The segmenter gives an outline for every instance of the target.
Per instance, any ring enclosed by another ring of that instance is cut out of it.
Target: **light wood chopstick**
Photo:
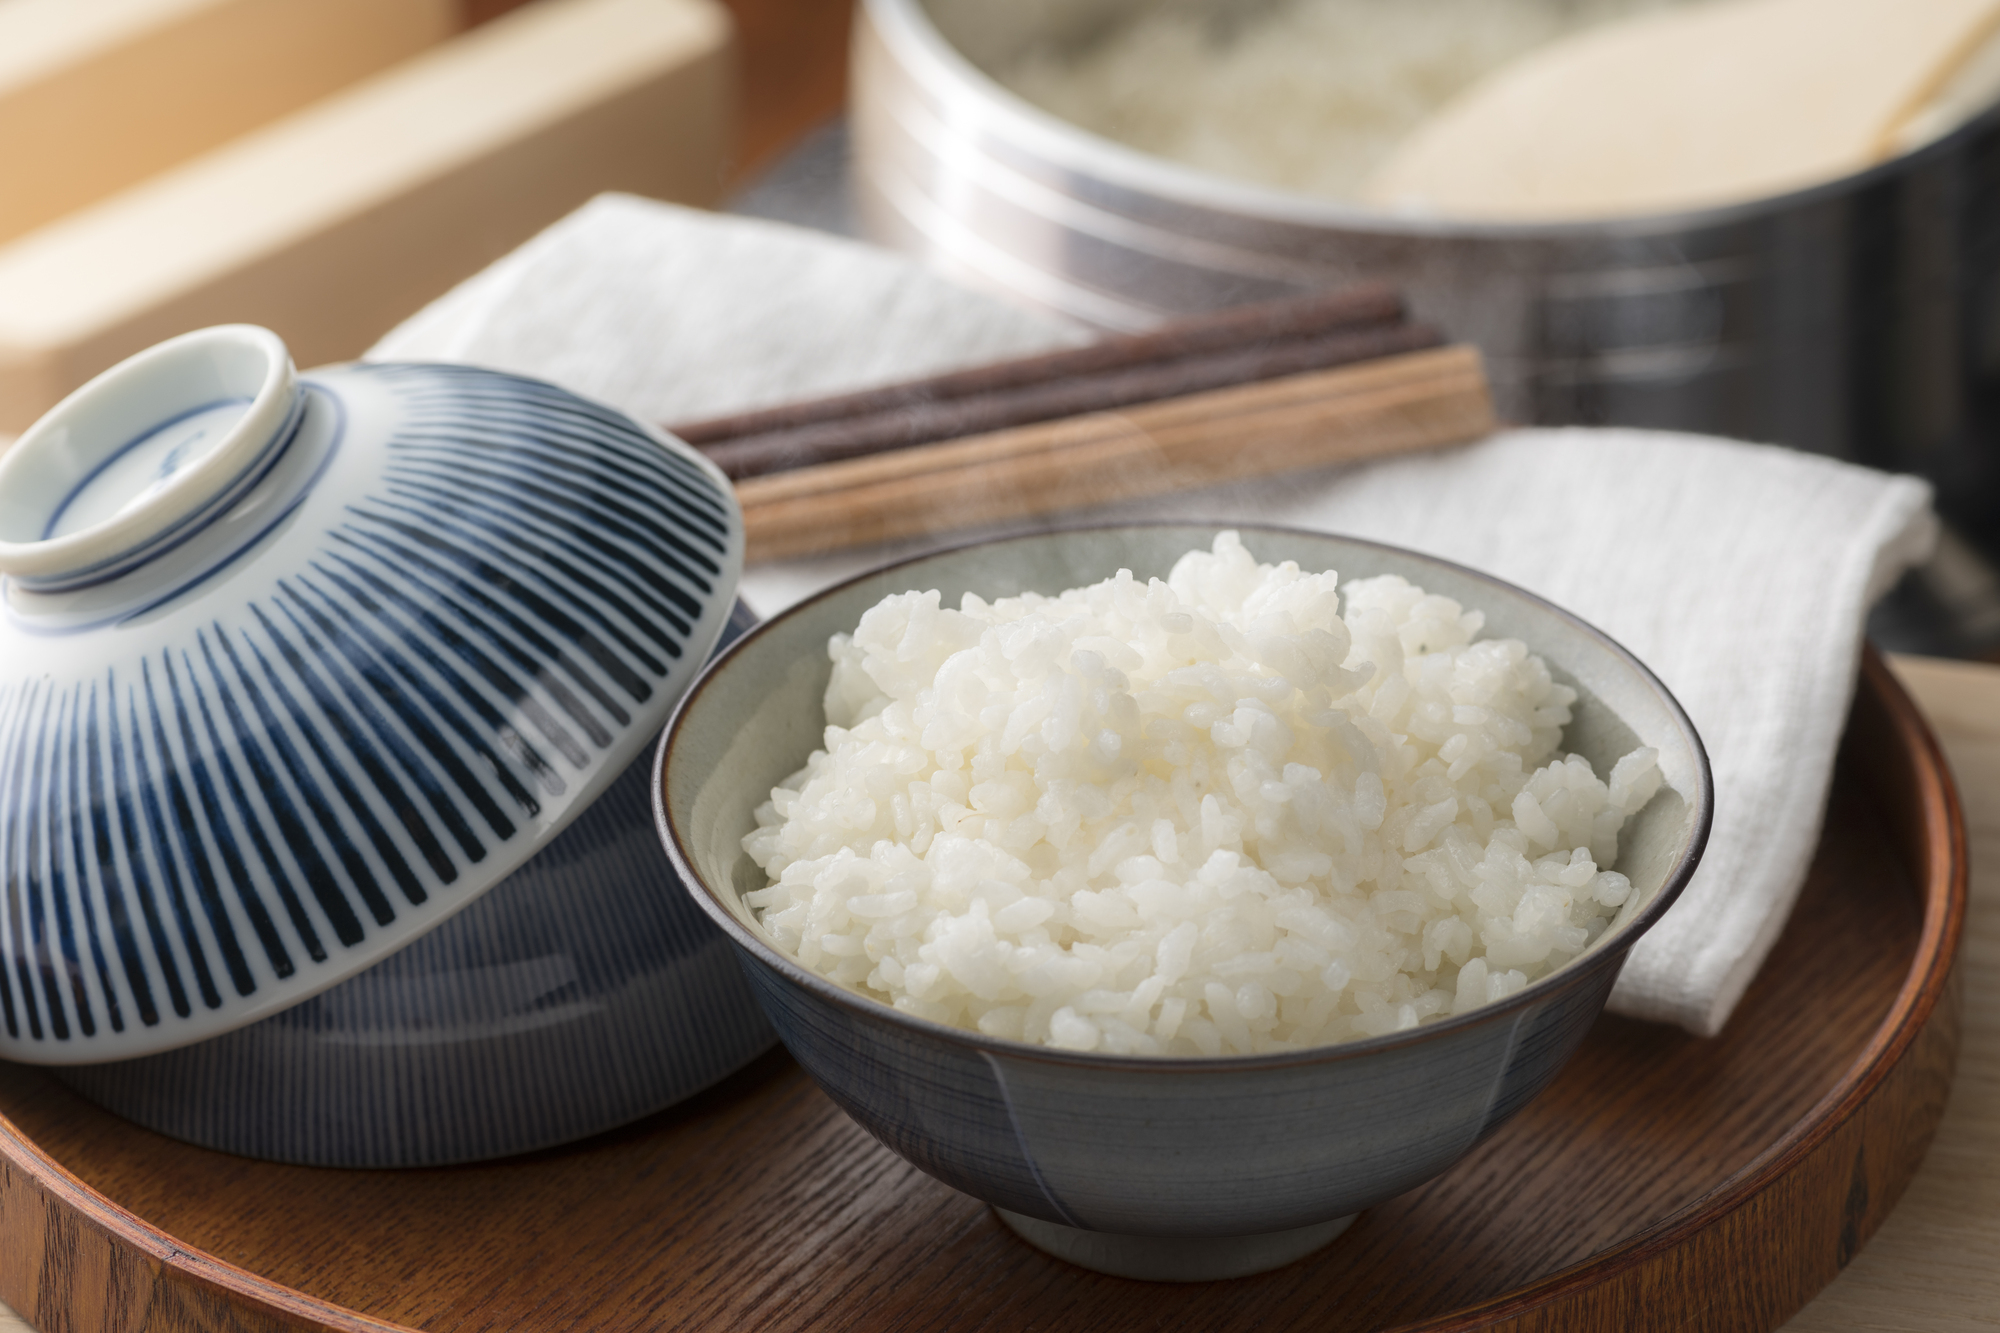
[[[770,560],[1043,515],[1262,475],[1361,460],[1468,441],[1496,429],[1491,400],[1478,350],[1462,344],[1004,430],[958,440],[746,479],[735,487],[745,516],[749,561]]]

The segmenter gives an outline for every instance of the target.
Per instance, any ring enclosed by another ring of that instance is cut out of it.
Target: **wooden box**
[[[47,0],[0,0],[0,162],[7,184],[0,191],[0,242],[8,241],[443,42],[460,27],[456,0]]]
[[[268,325],[286,339],[301,367],[354,356],[393,324],[600,191],[616,189],[698,205],[713,202],[722,184],[732,107],[731,28],[714,0],[538,0],[0,244],[0,433],[19,432],[74,387],[133,352],[192,327],[239,321]],[[361,13],[374,1],[337,0]],[[285,0],[304,13],[311,0]]]

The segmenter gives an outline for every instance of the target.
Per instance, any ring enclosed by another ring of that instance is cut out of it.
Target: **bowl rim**
[[[1746,199],[1666,210],[1585,218],[1484,220],[1379,209],[1223,175],[1134,148],[1045,111],[999,82],[944,36],[924,0],[859,0],[858,13],[915,80],[935,95],[939,87],[956,88],[979,98],[978,110],[1057,166],[1116,187],[1198,209],[1227,212],[1299,227],[1439,240],[1530,241],[1551,238],[1604,236],[1634,240],[1759,221],[1773,213],[1807,207],[1867,188],[1933,158],[1957,153],[1968,138],[2000,126],[2000,101],[1990,105],[1934,139],[1854,172]],[[858,44],[864,25],[855,25]]]
[[[1408,548],[1342,534],[1274,524],[1160,520],[1069,525],[954,544],[886,562],[819,590],[752,628],[710,661],[680,699],[656,747],[651,792],[657,834],[684,889],[739,949],[821,1000],[858,1015],[911,1030],[916,1036],[969,1046],[985,1054],[1019,1060],[1138,1073],[1187,1073],[1265,1070],[1358,1058],[1476,1028],[1576,987],[1595,970],[1590,963],[1622,969],[1625,954],[1676,902],[1702,860],[1713,824],[1714,786],[1711,766],[1698,732],[1675,696],[1637,656],[1596,626],[1550,601],[1490,573]],[[664,797],[684,715],[697,708],[709,689],[767,630],[861,583],[940,558],[972,551],[1077,534],[1164,529],[1251,533],[1336,541],[1437,567],[1490,586],[1501,597],[1516,597],[1578,629],[1654,690],[1690,746],[1694,765],[1694,792],[1681,794],[1695,809],[1694,827],[1656,895],[1606,946],[1602,934],[1584,952],[1502,1000],[1401,1031],[1289,1051],[1247,1055],[1169,1056],[1066,1050],[1002,1038],[912,1015],[819,975],[742,923],[696,866]]]

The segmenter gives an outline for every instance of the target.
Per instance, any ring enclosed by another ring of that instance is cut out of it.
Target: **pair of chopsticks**
[[[1299,300],[1239,308],[1077,348],[832,398],[671,427],[735,478],[753,562],[1059,512],[1272,473],[1352,461],[1470,440],[1496,425],[1478,353],[1467,346],[1443,347],[1435,331],[1408,321],[1393,289],[1371,284]]]

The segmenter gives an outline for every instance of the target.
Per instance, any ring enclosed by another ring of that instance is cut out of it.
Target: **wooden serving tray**
[[[1074,1269],[1020,1243],[982,1206],[908,1167],[844,1117],[780,1051],[685,1105],[573,1147],[474,1168],[351,1173],[268,1165],[181,1145],[98,1112],[31,1067],[0,1066],[0,1296],[42,1330],[589,1330],[794,1328],[997,1329],[1772,1329],[1800,1307],[1864,1244],[1901,1194],[1929,1144],[1951,1084],[1961,1021],[1954,963],[1966,905],[1965,831],[1943,759],[1909,699],[1872,651],[1867,657],[1818,856],[1791,924],[1722,1038],[1710,1041],[1606,1016],[1550,1091],[1446,1176],[1371,1211],[1320,1254],[1260,1278],[1184,1287],[1127,1282]]]

